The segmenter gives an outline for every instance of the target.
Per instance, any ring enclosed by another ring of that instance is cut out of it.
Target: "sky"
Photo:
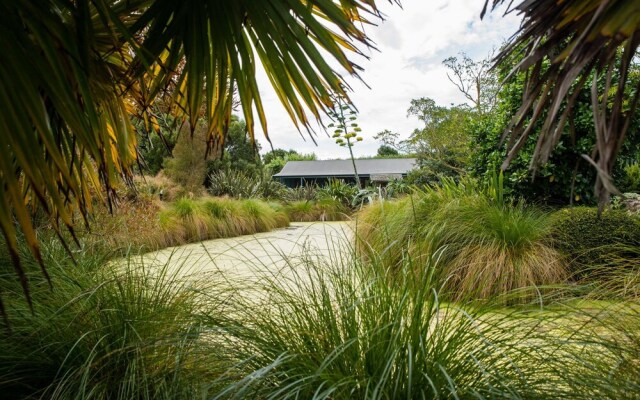
[[[505,16],[499,11],[488,14],[483,21],[479,18],[484,0],[402,0],[402,8],[382,0],[378,0],[379,6],[386,19],[375,26],[365,26],[365,31],[374,42],[378,50],[364,51],[371,59],[353,58],[365,70],[359,74],[366,84],[354,78],[347,79],[353,90],[350,96],[358,110],[357,122],[362,129],[361,135],[364,139],[353,147],[355,157],[375,155],[380,143],[373,139],[377,132],[387,129],[399,133],[402,139],[408,137],[413,130],[421,126],[417,118],[407,116],[410,100],[428,96],[441,105],[458,104],[465,102],[464,97],[447,78],[447,70],[441,62],[446,58],[464,52],[474,59],[482,59],[517,31],[521,19],[513,13]],[[319,159],[349,158],[348,148],[338,146],[324,131],[317,131],[316,146],[304,131],[304,137],[297,131],[272,90],[265,73],[258,71],[258,81],[267,117],[269,134],[274,148],[293,149],[301,153],[315,153]],[[271,149],[258,126],[256,138],[262,147],[262,153]]]

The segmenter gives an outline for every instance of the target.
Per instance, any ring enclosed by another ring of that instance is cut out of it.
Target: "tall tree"
[[[449,57],[442,62],[448,69],[447,77],[458,89],[472,105],[475,110],[480,114],[488,113],[494,110],[499,89],[499,84],[496,71],[492,69],[492,63],[493,53],[481,60],[475,61],[463,52],[460,52],[459,57]]]
[[[222,170],[234,170],[241,171],[252,174],[261,168],[261,160],[259,155],[260,147],[259,143],[251,140],[245,121],[240,119],[234,115],[230,124],[223,149],[223,154],[221,158],[215,158],[209,161],[207,167],[207,175]]]
[[[400,140],[400,134],[396,132],[393,132],[387,129],[379,132],[374,136],[374,139],[380,141],[382,145],[393,150],[398,154],[403,153],[408,153],[411,151],[410,144],[405,140]]]
[[[438,164],[440,169],[448,170],[449,174],[458,174],[463,173],[468,156],[469,137],[465,127],[469,120],[471,112],[467,105],[446,107],[437,105],[433,99],[428,98],[412,99],[408,115],[417,117],[425,125],[421,128],[414,131],[406,142],[412,146],[412,152],[416,154],[421,163],[431,165]]]
[[[607,202],[611,193],[616,191],[611,182],[611,173],[620,149],[625,140],[640,99],[640,82],[631,83],[629,71],[640,45],[640,2],[625,0],[545,0],[510,2],[508,12],[517,12],[524,17],[519,31],[496,57],[496,63],[510,63],[514,59],[522,58],[513,69],[513,73],[522,72],[527,74],[527,82],[522,104],[504,135],[509,137],[508,143],[509,149],[503,168],[511,162],[527,141],[533,130],[537,120],[542,120],[543,124],[532,159],[533,168],[548,161],[554,147],[558,145],[565,126],[572,118],[577,98],[583,87],[590,81],[596,143],[592,153],[582,156],[598,170],[595,191],[601,206]],[[490,5],[495,9],[506,0],[486,0],[482,16]]]
[[[15,218],[35,256],[40,260],[37,240],[29,215],[38,205],[50,215],[56,228],[59,221],[73,233],[73,216],[78,210],[85,218],[91,206],[92,195],[106,188],[107,198],[113,194],[112,183],[121,176],[129,179],[136,156],[136,136],[129,120],[130,113],[137,113],[152,127],[154,117],[148,111],[161,95],[170,92],[173,110],[184,116],[195,129],[198,118],[204,114],[208,122],[208,148],[214,156],[222,148],[231,117],[235,92],[240,101],[249,132],[253,138],[256,119],[267,133],[266,119],[255,74],[258,64],[262,64],[271,83],[290,117],[299,128],[305,128],[332,105],[330,93],[344,94],[343,79],[332,66],[341,68],[356,76],[359,67],[348,56],[371,44],[363,30],[370,17],[379,15],[374,0],[229,0],[207,1],[143,0],[22,0],[0,2],[0,51],[3,55],[0,71],[0,127],[3,137],[0,155],[0,225],[26,294],[28,286],[18,258]]]

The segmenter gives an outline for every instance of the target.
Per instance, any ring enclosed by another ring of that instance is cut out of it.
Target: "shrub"
[[[619,189],[624,192],[640,192],[640,163],[637,162],[628,164],[624,168],[624,173],[619,184]]]
[[[203,397],[228,367],[224,353],[210,332],[221,304],[202,294],[214,286],[212,279],[188,279],[183,268],[180,277],[169,272],[169,264],[152,267],[128,259],[107,263],[105,257],[84,252],[74,253],[78,263],[74,263],[56,242],[44,245],[45,262],[53,284],[53,291],[38,273],[30,274],[33,306],[31,311],[20,294],[21,289],[13,277],[4,273],[0,278],[0,283],[10,323],[10,331],[4,327],[0,331],[0,388],[5,398],[95,399],[190,399]],[[33,271],[39,268],[32,259],[27,269]],[[1,260],[4,271],[12,266],[7,260]],[[203,312],[210,316],[204,325]]]
[[[318,189],[318,198],[332,198],[340,202],[347,207],[351,207],[354,198],[357,194],[359,190],[356,186],[347,183],[339,179],[330,179],[326,185]]]
[[[318,221],[320,217],[318,210],[311,201],[295,201],[285,205],[284,209],[291,221],[302,222],[309,222]]]
[[[172,203],[171,206],[172,211],[183,223],[185,230],[186,237],[184,239],[186,242],[199,241],[209,237],[210,227],[210,219],[208,215],[200,202],[186,198],[182,198]]]
[[[170,179],[161,171],[155,176],[136,176],[134,179],[135,186],[138,193],[144,195],[157,198],[164,201],[173,201],[187,194],[184,189]]]
[[[285,192],[283,196],[283,200],[287,202],[304,201],[310,201],[318,199],[318,186],[310,184],[305,185],[292,188],[288,188]]]
[[[572,273],[578,278],[598,277],[598,271],[602,272],[602,267],[614,268],[638,257],[638,253],[627,249],[640,246],[640,219],[629,214],[622,210],[605,210],[600,217],[596,208],[580,207],[575,207],[557,211],[554,216],[553,238],[555,242],[555,246],[568,256]]]

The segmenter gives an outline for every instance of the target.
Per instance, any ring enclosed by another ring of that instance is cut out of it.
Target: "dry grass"
[[[97,207],[90,225],[92,230],[81,229],[78,233],[89,247],[110,251],[116,250],[121,252],[131,248],[147,251],[199,241],[258,233],[289,226],[289,218],[281,205],[257,200],[238,200],[226,198],[207,197],[199,199],[182,198],[170,203],[159,201],[158,196],[144,192],[139,192],[134,196],[124,196],[112,213],[104,206]]]
[[[443,289],[451,299],[461,300],[469,296],[487,299],[497,294],[513,292],[517,289],[543,285],[552,285],[564,281],[566,277],[561,255],[555,250],[542,243],[533,243],[526,249],[511,250],[495,244],[479,244],[463,246],[454,257],[443,269],[442,274],[446,281]]]

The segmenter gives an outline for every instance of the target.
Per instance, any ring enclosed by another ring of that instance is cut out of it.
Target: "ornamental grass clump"
[[[417,268],[408,258],[392,271],[377,257],[364,261],[349,250],[337,251],[331,249],[318,256],[308,252],[300,259],[288,259],[286,265],[278,269],[258,268],[258,294],[251,298],[240,299],[235,313],[239,323],[231,332],[233,338],[233,357],[240,360],[233,375],[244,377],[223,390],[217,398],[313,399],[480,398],[534,398],[547,383],[553,385],[554,379],[538,358],[547,350],[537,344],[541,331],[539,321],[510,313],[506,315],[494,306],[453,305],[441,302],[439,294],[440,283],[434,279],[439,268],[434,261]]]
[[[273,207],[261,200],[238,200],[226,198],[206,198],[198,200],[183,198],[173,203],[165,210],[159,214],[161,233],[160,241],[165,247],[210,239],[230,237],[269,231],[274,229],[288,226],[289,220],[286,213],[279,207]]]
[[[466,298],[487,298],[524,287],[562,283],[567,278],[563,257],[552,245],[550,237],[552,221],[548,214],[517,202],[504,201],[501,181],[497,177],[492,186],[483,187],[469,180],[464,180],[459,183],[448,180],[443,181],[442,186],[416,191],[409,197],[393,202],[372,205],[360,214],[357,234],[365,256],[368,248],[385,256],[391,264],[400,264],[403,258],[410,256],[420,265],[437,253],[440,259],[438,274],[441,280],[446,298],[459,300]]]
[[[180,275],[170,272],[170,261],[160,266],[150,266],[130,258],[108,262],[103,255],[93,255],[85,251],[75,252],[75,266],[58,242],[43,242],[43,253],[52,284],[52,289],[38,272],[39,267],[32,259],[24,266],[30,272],[32,309],[27,305],[13,276],[4,272],[0,278],[0,283],[9,323],[0,329],[0,389],[3,398],[88,399],[191,399],[206,396],[229,365],[214,332],[216,315],[225,315],[217,297],[209,297],[204,294],[218,289],[214,279],[189,279],[187,266],[182,266]],[[2,268],[10,267],[9,259],[1,259]],[[203,314],[208,315],[206,327]]]

